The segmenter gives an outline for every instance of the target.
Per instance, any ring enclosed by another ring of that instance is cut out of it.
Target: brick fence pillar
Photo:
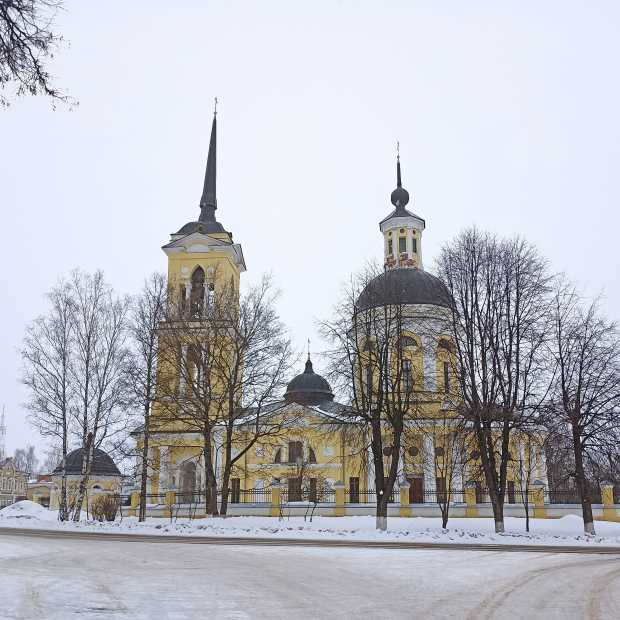
[[[333,486],[335,493],[335,499],[334,516],[340,517],[345,515],[346,511],[345,500],[345,484],[339,480]]]
[[[281,496],[282,486],[279,482],[275,482],[272,484],[271,497],[270,516],[280,516],[281,506]]]
[[[410,502],[409,492],[410,488],[410,483],[404,478],[400,483],[399,487],[400,489],[400,508],[399,513],[401,517],[408,517],[412,516],[412,512]]]
[[[545,506],[545,487],[543,483],[539,481],[535,481],[532,487],[532,496],[534,504],[534,518],[547,518],[547,509]]]
[[[139,511],[140,497],[140,491],[131,491],[130,509],[130,513],[134,516],[138,516]]]
[[[601,486],[602,499],[603,505],[603,520],[608,521],[619,521],[618,515],[614,503],[614,485],[609,482],[604,482]]]
[[[479,510],[477,506],[476,497],[476,486],[475,482],[471,481],[465,485],[465,491],[466,511],[465,516],[471,518],[479,517]]]

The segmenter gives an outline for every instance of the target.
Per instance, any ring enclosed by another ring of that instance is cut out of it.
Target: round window
[[[408,454],[413,457],[414,457],[418,456],[420,452],[418,448],[414,446],[413,446],[408,449]]]

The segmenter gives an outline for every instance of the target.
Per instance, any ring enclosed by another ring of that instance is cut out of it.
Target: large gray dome
[[[111,457],[104,451],[96,448],[94,451],[94,456],[91,468],[91,477],[96,476],[120,476],[121,474]],[[66,458],[66,473],[69,475],[78,475],[82,473],[82,469],[83,447],[69,453]],[[62,474],[62,460],[54,470],[52,474]]]
[[[310,405],[315,405],[327,401],[333,401],[334,397],[330,386],[326,379],[319,375],[314,373],[311,360],[307,359],[304,372],[296,376],[289,383],[285,395],[286,402],[295,402]]]
[[[360,295],[357,301],[357,306],[360,311],[384,305],[413,304],[422,304],[433,305],[447,308],[451,307],[450,296],[445,286],[440,279],[420,269],[408,267],[390,269],[370,281]]]

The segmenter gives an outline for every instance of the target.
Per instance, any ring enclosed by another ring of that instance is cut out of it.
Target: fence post
[[[134,516],[138,516],[138,511],[140,500],[140,492],[138,491],[132,491],[131,494],[131,500],[130,507],[132,511],[132,515]]]
[[[335,493],[335,499],[334,516],[338,517],[345,516],[346,511],[345,500],[345,485],[342,481],[338,480],[333,486]]]
[[[547,518],[547,509],[545,506],[545,487],[543,482],[536,480],[532,486],[532,493],[534,504],[534,518]]]
[[[169,490],[165,492],[164,501],[167,516],[171,519],[173,515],[174,507],[173,509],[176,499],[176,493],[173,489],[172,491]]]
[[[610,482],[605,482],[601,483],[601,488],[603,507],[603,520],[608,521],[620,521],[618,517],[614,502],[614,485]]]
[[[479,517],[479,510],[477,506],[476,497],[476,483],[473,481],[469,481],[465,486],[465,490],[466,512],[465,516],[470,518],[474,518]]]
[[[411,517],[412,513],[410,503],[410,498],[409,494],[410,484],[405,478],[399,483],[400,495],[400,506],[399,515],[402,517]]]
[[[282,486],[279,482],[275,482],[272,484],[271,497],[270,516],[279,516],[281,508],[281,494]]]

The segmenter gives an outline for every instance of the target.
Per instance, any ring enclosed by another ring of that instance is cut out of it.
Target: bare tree
[[[285,379],[293,361],[290,342],[275,310],[275,298],[269,278],[264,278],[258,286],[252,287],[239,299],[239,293],[231,283],[220,282],[218,288],[188,307],[183,300],[169,303],[170,312],[161,332],[162,344],[160,348],[160,380],[158,386],[158,423],[172,423],[201,434],[205,477],[206,510],[213,515],[219,514],[217,501],[218,483],[216,472],[216,439],[222,436],[221,512],[226,515],[230,477],[234,466],[257,441],[278,434],[286,423],[282,417],[274,413],[272,406],[284,385]]]
[[[35,448],[33,445],[27,445],[26,448],[16,449],[13,457],[14,463],[16,468],[23,472],[27,472],[28,476],[37,475],[38,459],[36,455]]]
[[[59,507],[59,518],[62,522],[68,518],[67,499],[66,464],[72,408],[75,395],[72,368],[74,361],[74,334],[75,326],[73,321],[74,301],[72,290],[68,283],[62,282],[47,295],[50,305],[48,314],[40,317],[27,327],[21,352],[23,368],[22,381],[28,389],[28,398],[24,406],[30,413],[30,420],[43,436],[51,437],[53,441],[58,443],[61,461],[61,483]]]
[[[145,281],[141,294],[133,301],[129,326],[129,331],[133,345],[132,354],[129,360],[128,376],[131,382],[134,403],[141,413],[142,441],[140,452],[140,494],[139,521],[144,521],[146,516],[146,498],[148,474],[148,459],[151,413],[156,396],[156,376],[159,347],[158,329],[166,314],[167,294],[167,284],[165,275],[154,273]]]
[[[45,62],[52,59],[62,40],[53,30],[55,15],[62,8],[63,0],[0,0],[0,90],[4,90],[10,84],[15,84],[17,96],[26,95],[44,95],[50,97],[53,101],[66,103],[72,101],[68,96],[52,85],[52,77],[46,67]],[[8,98],[0,93],[0,106],[9,104]]]
[[[524,507],[526,522],[526,531],[530,532],[530,493],[537,472],[541,471],[544,466],[543,455],[544,429],[536,427],[520,429],[517,435],[517,441],[519,453],[513,457],[511,465],[512,465],[514,476],[518,486],[519,495]]]
[[[199,300],[191,300],[190,307],[186,306],[184,298],[178,299],[171,295],[166,311],[166,318],[160,329],[157,393],[157,414],[151,417],[151,432],[167,427],[173,427],[182,432],[195,432],[201,436],[201,456],[205,471],[204,481],[205,505],[207,514],[218,515],[216,467],[216,454],[214,444],[216,427],[222,419],[222,388],[215,371],[220,355],[226,328],[217,322],[207,320],[207,312],[212,312],[213,298],[206,308],[202,293]]]
[[[233,468],[256,443],[281,435],[284,429],[291,425],[292,420],[273,408],[285,386],[287,378],[296,360],[287,332],[277,313],[275,305],[277,296],[270,277],[264,276],[258,284],[249,288],[238,302],[234,289],[225,289],[218,297],[214,308],[208,320],[227,326],[225,334],[214,358],[217,374],[222,384],[221,426],[224,430],[220,514],[226,515],[231,473]]]
[[[71,280],[71,288],[74,301],[73,313],[75,348],[75,362],[70,369],[76,393],[76,405],[72,412],[76,427],[76,433],[83,449],[83,456],[80,480],[72,520],[79,520],[93,461],[94,450],[123,430],[123,419],[129,398],[128,384],[126,370],[129,351],[126,346],[129,300],[125,298],[116,298],[112,290],[105,282],[102,272],[96,272],[92,275],[74,271]]]
[[[321,333],[331,346],[326,353],[330,377],[337,389],[347,395],[350,406],[342,415],[359,424],[350,427],[359,429],[361,441],[366,448],[370,447],[372,458],[371,468],[376,491],[376,524],[378,529],[386,529],[388,506],[400,469],[403,433],[409,420],[415,419],[424,392],[423,365],[421,361],[421,344],[410,334],[422,332],[425,321],[416,321],[415,314],[404,304],[387,302],[393,295],[386,280],[381,278],[382,271],[375,266],[370,266],[347,285],[331,319],[320,324]],[[364,302],[360,304],[360,296],[364,290]]]
[[[62,448],[55,441],[45,452],[45,458],[42,465],[42,474],[50,474],[58,465],[62,460]]]
[[[521,427],[537,409],[533,404],[540,402],[539,385],[536,381],[543,357],[548,313],[548,292],[550,281],[546,263],[532,246],[520,239],[502,240],[474,229],[465,231],[443,248],[438,263],[438,271],[452,298],[452,336],[457,348],[458,379],[462,401],[459,411],[474,433],[493,510],[496,533],[504,532],[504,506],[511,434],[513,429]]]
[[[462,421],[454,415],[454,410],[441,409],[439,413],[431,419],[425,418],[419,418],[414,426],[416,435],[427,439],[433,446],[432,453],[423,452],[423,466],[425,471],[435,479],[435,495],[434,499],[438,506],[441,514],[443,530],[447,528],[451,505],[454,500],[455,492],[463,490],[455,488],[457,480],[462,484],[467,451],[468,437],[467,432]],[[413,447],[419,450],[418,445],[410,445],[407,440],[407,448]],[[407,432],[407,439],[411,436]]]
[[[550,347],[557,369],[553,394],[550,400],[548,422],[551,433],[570,439],[574,469],[573,474],[581,501],[585,533],[595,534],[590,486],[587,476],[587,461],[609,449],[613,449],[620,423],[620,341],[615,323],[608,321],[602,314],[598,299],[586,305],[573,286],[561,279],[556,287],[553,300],[553,339]]]

